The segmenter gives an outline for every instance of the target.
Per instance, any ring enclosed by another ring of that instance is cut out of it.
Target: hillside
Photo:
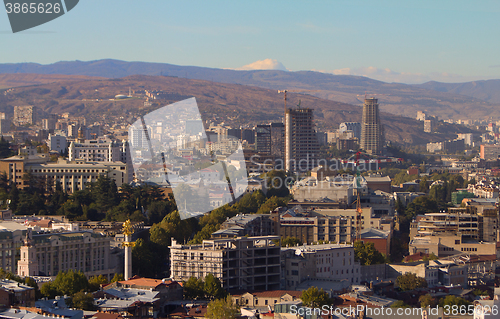
[[[82,79],[15,88],[6,95],[0,94],[0,112],[12,112],[14,105],[33,104],[39,107],[43,112],[52,113],[70,112],[72,114],[85,116],[90,120],[100,120],[108,114],[123,116],[124,121],[132,122],[139,112],[143,114],[152,110],[143,108],[144,98],[135,98],[117,101],[109,101],[117,94],[128,93],[129,89],[139,92],[133,96],[139,96],[144,89],[163,90],[169,93],[169,99],[161,101],[156,107],[194,96],[205,119],[223,120],[227,124],[242,126],[273,121],[281,121],[283,116],[283,96],[275,91],[256,87],[171,77],[136,75],[118,79]],[[313,108],[316,123],[320,130],[332,130],[337,128],[339,123],[346,121],[360,121],[362,109],[357,106],[318,98],[311,95],[289,93],[288,106],[296,105],[300,102],[303,107]],[[386,138],[395,142],[421,144],[431,141],[437,141],[457,137],[453,132],[468,132],[469,130],[461,126],[441,126],[442,133],[431,134],[423,132],[422,122],[388,113],[382,113],[381,118],[385,126]]]
[[[310,93],[322,98],[357,105],[361,105],[366,91],[369,95],[376,93],[380,100],[382,110],[391,113],[415,118],[417,111],[426,111],[441,118],[463,119],[467,118],[480,119],[496,118],[500,117],[499,100],[494,92],[495,82],[488,82],[484,89],[453,89],[453,84],[446,84],[440,87],[431,84],[417,85],[410,85],[377,81],[365,77],[345,75],[335,75],[309,71],[290,72],[269,70],[259,71],[240,71],[187,66],[180,66],[162,63],[130,62],[114,60],[99,60],[90,62],[76,61],[68,61],[45,65],[30,63],[8,64],[0,64],[0,74],[7,73],[26,73],[79,75],[118,78],[137,74],[148,75],[160,75],[191,79],[198,79],[223,83],[250,85],[270,89],[297,89],[320,90]]]
[[[436,91],[469,96],[491,103],[500,103],[500,80],[485,80],[483,81],[477,81],[461,83],[447,83],[437,82],[433,81],[418,85],[419,87]]]

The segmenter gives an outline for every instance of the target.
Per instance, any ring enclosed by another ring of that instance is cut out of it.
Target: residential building
[[[69,161],[84,160],[87,162],[121,162],[127,164],[128,180],[132,182],[133,176],[133,168],[129,145],[127,141],[118,142],[107,138],[101,138],[103,139],[85,140],[77,143],[71,142],[68,149],[68,157]]]
[[[445,257],[462,254],[483,255],[497,255],[496,242],[483,242],[471,241],[463,242],[461,236],[449,234],[436,236],[415,237],[409,241],[409,253],[414,254],[418,253],[433,254],[439,257]]]
[[[209,272],[220,279],[224,288],[228,290],[275,290],[280,288],[280,266],[281,262],[280,247],[280,236],[257,236],[253,237],[241,237],[226,239],[220,239],[204,240],[201,245],[180,245],[173,239],[170,247],[171,277],[177,281],[186,281],[191,277],[204,278]]]
[[[355,239],[356,225],[356,220],[349,217],[320,217],[316,216],[312,217],[286,217],[282,216],[280,219],[280,234],[282,238],[291,237],[297,238],[304,243],[314,243],[320,240],[328,242],[339,243],[351,243]]]
[[[1,134],[5,134],[9,132],[11,128],[11,125],[10,120],[6,119],[0,119],[0,132]]]
[[[5,279],[0,279],[0,305],[2,308],[11,306],[18,307],[20,306],[25,307],[31,307],[35,306],[35,302],[36,298],[35,293],[35,288],[18,282],[13,280]]]
[[[183,296],[183,288],[178,282],[168,279],[161,280],[134,276],[128,280],[115,282],[105,286],[101,291],[95,293],[94,296],[99,298],[98,306],[104,311],[111,311],[120,312],[122,308],[133,316],[138,317],[164,317],[169,311],[169,303],[182,300]]]
[[[48,144],[47,142],[50,151],[56,151],[62,154],[68,148],[66,136],[61,135],[57,134],[51,134],[49,135]]]
[[[273,290],[271,291],[245,292],[246,293],[235,294],[231,295],[232,299],[235,304],[239,306],[256,307],[268,306],[273,306],[278,303],[284,302],[295,301],[301,301],[300,296],[301,298],[302,291],[290,290]]]
[[[319,147],[313,122],[313,109],[301,108],[294,109],[288,108],[285,114],[285,169],[288,171],[299,172],[303,172],[311,170],[316,166]]]
[[[36,122],[36,113],[37,111],[35,106],[28,105],[26,106],[14,106],[14,115],[12,121],[14,125],[18,126],[35,124]]]
[[[390,278],[394,278],[407,273],[412,273],[419,277],[423,278],[426,280],[429,287],[442,286],[460,286],[464,288],[468,288],[468,266],[462,263],[457,263],[453,261],[443,260],[432,260],[425,262],[413,262],[402,264],[388,264],[387,277]]]
[[[435,132],[437,124],[436,120],[433,118],[429,119],[424,120],[424,132],[428,133],[432,133]]]
[[[351,131],[353,134],[353,138],[357,138],[359,141],[361,138],[361,123],[357,122],[344,122],[339,124],[339,133],[343,133],[349,131]]]
[[[484,160],[497,160],[500,155],[500,145],[494,144],[495,145],[485,144],[481,144],[480,147],[480,158]]]
[[[374,228],[369,228],[361,231],[360,238],[362,242],[367,243],[373,243],[375,249],[386,256],[390,256],[390,249],[391,235],[392,231],[388,230],[386,231]]]
[[[270,154],[271,152],[271,138],[270,125],[257,125],[255,129],[255,149],[257,153]]]
[[[355,284],[359,283],[360,269],[359,263],[354,261],[354,248],[351,244],[346,245],[338,244],[323,244],[319,245],[306,245],[295,247],[282,248],[283,276],[285,289],[296,289],[303,282],[309,280],[319,280],[339,282],[345,281],[349,284]]]
[[[366,98],[363,107],[362,121],[361,128],[361,133],[360,148],[366,152],[370,154],[381,154],[384,144],[384,140],[383,129],[382,125],[380,121],[378,100],[374,98]]]

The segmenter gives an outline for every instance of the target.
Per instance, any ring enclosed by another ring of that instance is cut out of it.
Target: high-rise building
[[[279,122],[277,123],[271,123],[271,155],[275,156],[275,158],[283,159],[284,151],[284,142],[285,128],[283,123]]]
[[[380,122],[378,100],[374,98],[366,98],[364,104],[363,109],[361,131],[361,139],[360,148],[366,152],[370,154],[381,154],[384,143],[383,130],[382,126]]]
[[[284,147],[284,123],[269,123],[271,124],[259,125],[255,126],[255,148],[258,153],[268,155],[272,155],[276,158],[283,159]]]
[[[267,124],[263,124],[265,125],[257,125],[255,128],[255,148],[258,153],[261,153],[269,155],[271,152],[271,126]]]
[[[285,167],[287,171],[308,171],[314,168],[316,164],[319,148],[316,134],[313,123],[313,110],[308,108],[298,108],[296,109],[287,109],[285,115]]]
[[[353,133],[353,137],[356,138],[360,139],[361,137],[361,123],[357,122],[344,122],[339,125],[339,133],[343,133],[348,131],[352,131]]]
[[[281,278],[281,251],[279,243],[281,236],[257,236],[253,237],[241,237],[222,239],[203,240],[202,245],[183,245],[173,240],[170,249],[170,267],[172,280],[185,281],[191,277],[202,278],[211,273],[221,281],[223,288],[230,290],[276,290],[280,288]]]
[[[35,124],[36,122],[36,108],[37,107],[28,105],[29,106],[14,106],[14,114],[13,123],[18,126],[29,124]]]

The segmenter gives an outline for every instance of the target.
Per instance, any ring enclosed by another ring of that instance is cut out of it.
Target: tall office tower
[[[383,130],[382,126],[380,122],[379,111],[379,106],[376,98],[366,98],[364,104],[363,109],[361,131],[361,141],[360,146],[363,150],[369,154],[381,154],[384,143]]]
[[[285,115],[285,168],[287,171],[300,172],[304,172],[313,169],[316,164],[319,148],[316,134],[313,123],[313,110],[306,108],[299,108],[295,109],[287,109]]]

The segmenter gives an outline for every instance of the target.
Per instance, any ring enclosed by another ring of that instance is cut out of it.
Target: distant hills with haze
[[[417,111],[425,111],[442,119],[484,119],[500,117],[500,80],[477,81],[464,83],[449,83],[429,82],[417,85],[411,85],[396,83],[387,83],[360,76],[344,75],[335,75],[311,71],[290,72],[277,70],[264,70],[242,71],[189,66],[181,66],[163,63],[133,62],[106,59],[94,61],[66,61],[45,65],[33,63],[0,64],[0,87],[9,86],[1,80],[1,74],[44,74],[73,75],[108,78],[118,78],[134,75],[143,75],[166,76],[254,86],[273,90],[288,89],[318,90],[318,92],[308,92],[317,97],[361,106],[365,94],[378,98],[382,110],[388,112],[409,117],[415,117]],[[41,78],[39,83],[46,83]]]

